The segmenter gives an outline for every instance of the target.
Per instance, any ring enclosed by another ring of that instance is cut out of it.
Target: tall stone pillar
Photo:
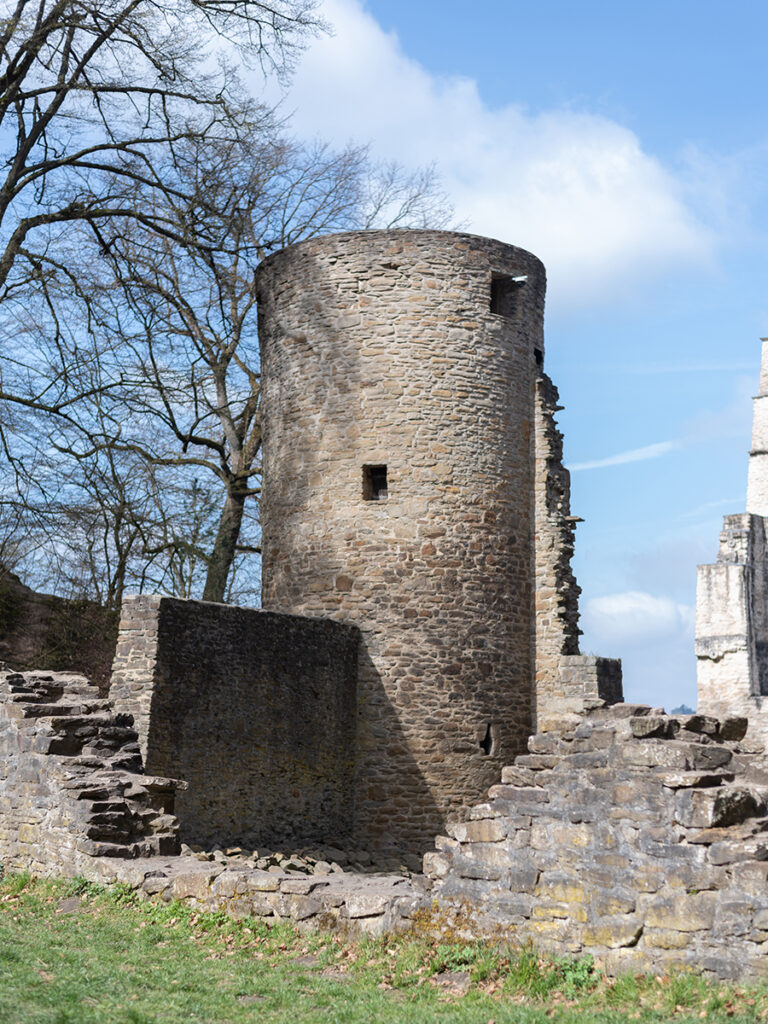
[[[725,516],[716,563],[698,566],[696,621],[698,712],[722,717],[729,714],[744,715],[750,720],[747,742],[763,747],[768,737],[768,540],[766,528],[768,513],[768,339],[762,339],[762,355],[759,392],[754,401],[753,435],[749,463],[746,513]]]

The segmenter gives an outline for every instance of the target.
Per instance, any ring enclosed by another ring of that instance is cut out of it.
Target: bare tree
[[[35,522],[69,579],[112,606],[126,587],[155,587],[190,596],[201,586],[204,598],[218,601],[233,593],[233,565],[245,569],[258,551],[257,518],[247,511],[259,494],[261,446],[255,272],[264,255],[294,241],[335,230],[390,226],[443,226],[450,214],[431,168],[411,175],[395,165],[374,166],[363,146],[334,151],[319,143],[307,147],[287,138],[272,112],[232,99],[233,72],[226,66],[205,75],[205,45],[219,32],[233,39],[251,57],[285,70],[307,32],[317,29],[313,0],[129,0],[95,3],[19,0],[12,15],[0,23],[0,138],[10,144],[9,172],[0,187],[0,329],[7,340],[0,354],[0,401],[18,417],[35,415],[35,426],[26,434],[0,409],[0,440],[15,487],[14,504]],[[65,522],[69,544],[51,536]]]
[[[164,201],[163,219],[174,226],[173,233],[137,231],[130,221],[121,226],[113,222],[100,235],[101,251],[112,275],[91,287],[99,336],[118,339],[123,365],[130,365],[133,381],[121,400],[131,408],[130,423],[143,425],[140,437],[117,421],[105,444],[140,455],[154,465],[198,467],[209,472],[223,484],[222,508],[214,542],[208,554],[203,599],[223,601],[237,553],[258,553],[258,546],[241,538],[246,503],[259,494],[261,434],[259,414],[260,383],[256,320],[255,268],[267,252],[312,235],[345,228],[384,225],[442,223],[450,214],[431,171],[408,175],[392,164],[381,169],[371,164],[365,148],[351,147],[337,153],[322,145],[307,148],[263,130],[237,142],[191,143],[186,149],[186,174],[193,196],[192,202]]]
[[[0,300],[15,287],[14,268],[22,279],[38,274],[50,258],[51,238],[57,227],[79,223],[102,224],[114,217],[130,218],[157,231],[173,234],[174,226],[155,213],[130,205],[136,189],[183,197],[185,184],[175,169],[176,146],[190,139],[212,137],[235,138],[240,127],[231,96],[238,81],[223,58],[215,68],[210,51],[226,39],[231,50],[283,72],[289,68],[306,35],[322,25],[314,15],[315,0],[2,0],[0,19],[0,136],[4,152],[5,177],[0,182]]]

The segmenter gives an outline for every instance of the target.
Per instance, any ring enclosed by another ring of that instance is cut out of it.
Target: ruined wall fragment
[[[353,626],[206,602],[144,595],[127,598],[124,602],[110,694],[117,708],[135,717],[147,771],[183,778],[188,785],[177,801],[182,837],[187,843],[266,844],[343,838],[351,832],[354,809],[352,779],[355,751],[355,696],[359,637]]]
[[[19,672],[0,671],[0,861],[6,870],[28,870],[36,874],[97,875],[99,858],[130,859],[178,852],[178,823],[173,813],[175,794],[181,783],[144,774],[136,734],[129,716],[115,712],[110,702],[99,698],[99,691],[83,677],[65,673]]]

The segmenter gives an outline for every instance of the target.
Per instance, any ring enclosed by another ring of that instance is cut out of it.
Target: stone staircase
[[[65,673],[0,671],[0,858],[7,867],[26,868],[48,874],[58,870],[83,870],[84,858],[114,857],[129,858],[174,854],[179,850],[178,821],[173,812],[175,793],[183,784],[173,780],[144,775],[137,735],[130,715],[116,713],[108,700],[100,699],[98,689],[81,676]]]
[[[540,732],[529,739],[529,752],[503,770],[501,783],[490,788],[487,800],[471,809],[466,821],[452,826],[425,858],[425,873],[433,882],[432,896],[453,925],[473,934],[513,934],[516,942],[531,941],[558,954],[592,953],[609,970],[666,970],[671,962],[696,967],[723,977],[763,973],[768,965],[768,767],[743,753],[739,744],[748,730],[745,718],[670,715],[643,705],[619,704],[585,713],[543,717]]]

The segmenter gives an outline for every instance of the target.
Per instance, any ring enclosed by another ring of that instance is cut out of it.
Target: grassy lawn
[[[221,915],[199,915],[180,905],[139,901],[121,889],[103,890],[85,883],[36,881],[18,875],[0,880],[0,1023],[5,1024],[217,1024],[329,1022],[333,1024],[422,1024],[495,1024],[545,1022],[701,1021],[768,1022],[768,989],[748,989],[709,984],[691,975],[651,978],[629,976],[613,981],[601,977],[587,960],[558,962],[538,957],[532,950],[515,951],[486,944],[440,944],[429,937],[350,941],[326,934],[303,936],[285,925],[269,929],[256,920],[236,923]]]

